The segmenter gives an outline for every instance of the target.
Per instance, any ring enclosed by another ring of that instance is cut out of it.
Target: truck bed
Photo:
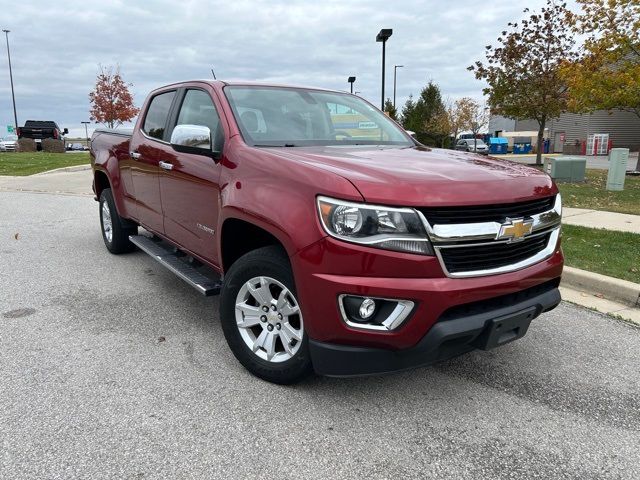
[[[102,128],[94,130],[90,143],[90,150],[97,164],[101,164],[109,158],[109,151],[118,158],[122,158],[129,155],[129,143],[133,133],[133,129],[112,129]]]

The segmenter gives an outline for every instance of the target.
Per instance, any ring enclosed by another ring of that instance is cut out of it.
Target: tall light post
[[[350,93],[354,94],[353,93],[353,85],[356,80],[356,78],[355,76],[351,76],[349,77],[348,78],[348,83],[350,83]]]
[[[89,147],[88,127],[88,124],[92,123],[88,121],[81,121],[82,125],[83,123],[85,127],[85,131],[86,137],[87,147]]]
[[[392,36],[393,30],[391,29],[381,29],[376,38],[376,42],[382,42],[382,77],[381,88],[382,90],[381,95],[381,110],[385,111],[384,110],[385,92],[385,57],[386,41]]]
[[[15,99],[14,88],[12,74],[12,69],[10,53],[9,45],[8,34],[11,30],[4,29],[2,30],[5,34],[6,38],[7,51],[9,67],[10,79],[12,95],[13,106],[15,126],[15,133],[17,133],[18,125],[16,106]]]
[[[393,96],[393,106],[395,110],[396,104],[396,84],[397,68],[401,68],[405,66],[403,65],[394,65],[394,77]]]

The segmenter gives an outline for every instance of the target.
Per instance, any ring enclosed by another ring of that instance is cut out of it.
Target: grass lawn
[[[85,164],[89,164],[89,154],[85,152],[81,153],[58,153],[36,152],[0,152],[0,175],[23,176],[30,175],[58,168]]]
[[[640,176],[626,176],[624,190],[619,192],[606,191],[607,171],[603,170],[593,170],[589,169],[586,173],[586,183],[557,183],[562,195],[563,206],[569,207],[582,208],[640,215]]]
[[[640,235],[626,232],[619,232],[568,225],[563,225],[562,245],[567,265],[592,272],[640,283]]]

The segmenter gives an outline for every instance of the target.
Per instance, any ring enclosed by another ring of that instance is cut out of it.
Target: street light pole
[[[13,107],[14,114],[15,128],[14,132],[17,134],[18,124],[16,106],[15,100],[14,87],[12,73],[12,67],[11,62],[9,45],[8,34],[10,30],[5,29],[1,30],[5,33],[6,39],[7,51],[9,67],[10,79],[12,95]]]
[[[350,83],[350,93],[354,94],[353,93],[353,85],[356,80],[356,78],[355,76],[351,76],[349,77],[348,78],[348,83]]]
[[[381,29],[376,38],[376,42],[382,42],[382,73],[381,90],[382,88],[381,97],[381,110],[384,111],[385,91],[385,63],[386,45],[386,41],[392,36],[393,30],[391,29]]]
[[[405,66],[403,65],[394,65],[394,78],[393,97],[393,106],[395,110],[396,104],[396,82],[397,68],[401,68]]]
[[[88,124],[92,123],[88,121],[81,121],[82,125],[83,123],[85,127],[85,131],[86,137],[87,147],[89,147],[88,127]]]

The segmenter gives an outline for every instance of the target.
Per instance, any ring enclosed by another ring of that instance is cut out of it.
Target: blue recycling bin
[[[514,143],[513,149],[513,153],[516,154],[527,154],[531,152],[532,150],[532,146],[530,142],[526,143]]]
[[[490,137],[489,140],[489,153],[494,154],[506,154],[508,147],[508,139],[501,137]]]

